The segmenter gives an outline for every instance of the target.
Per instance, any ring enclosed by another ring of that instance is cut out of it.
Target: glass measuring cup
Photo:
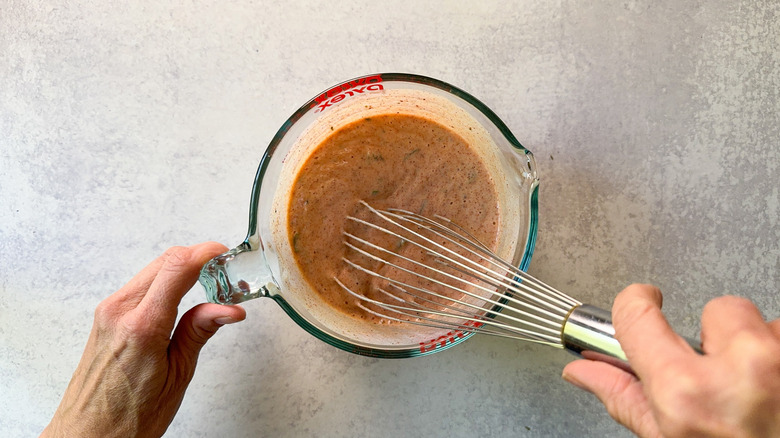
[[[525,271],[530,262],[536,237],[538,180],[533,155],[520,144],[502,121],[486,106],[468,93],[439,80],[412,74],[387,73],[359,77],[336,85],[324,91],[298,109],[281,127],[267,148],[260,162],[251,196],[248,235],[240,245],[206,263],[201,271],[200,280],[211,303],[234,304],[255,298],[266,297],[275,300],[294,321],[311,334],[333,346],[361,355],[389,358],[413,357],[439,351],[457,344],[470,337],[471,333],[430,330],[372,326],[357,321],[324,303],[307,285],[294,263],[290,263],[290,238],[284,233],[286,206],[282,195],[292,183],[297,163],[305,160],[308,151],[336,127],[340,127],[357,117],[379,114],[391,110],[386,96],[402,96],[426,116],[435,119],[447,111],[476,122],[484,131],[495,161],[494,175],[505,188],[502,207],[510,221],[505,229],[507,258]],[[322,230],[337,233],[342,230]]]

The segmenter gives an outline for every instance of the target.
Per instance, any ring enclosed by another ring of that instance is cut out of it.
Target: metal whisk
[[[378,210],[363,202],[370,213],[369,220],[350,217],[352,224],[374,237],[369,238],[344,230],[344,244],[353,251],[343,260],[351,267],[380,283],[372,297],[355,291],[336,278],[342,288],[359,299],[359,306],[367,312],[389,320],[467,333],[472,332],[508,337],[566,349],[583,357],[605,361],[629,369],[625,354],[615,338],[610,312],[578,301],[540,281],[497,256],[489,248],[456,224],[442,216],[431,219],[408,211],[396,209]],[[391,248],[377,243],[377,236],[388,236],[398,243]],[[404,255],[398,248],[417,248],[413,256]]]

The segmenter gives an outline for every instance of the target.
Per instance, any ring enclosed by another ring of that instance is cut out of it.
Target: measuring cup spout
[[[262,251],[252,249],[247,241],[237,247],[208,261],[201,270],[199,280],[205,289],[208,301],[213,303],[224,304],[237,304],[248,300],[265,296],[278,292],[278,286],[274,280],[270,269]]]

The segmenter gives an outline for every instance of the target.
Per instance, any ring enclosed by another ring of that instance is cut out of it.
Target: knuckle
[[[686,365],[676,362],[672,362],[660,370],[654,382],[656,382],[655,393],[662,397],[685,400],[695,397],[702,389],[699,374]]]
[[[131,314],[122,318],[120,322],[120,329],[123,336],[127,339],[131,339],[140,344],[144,344],[148,342],[153,342],[159,340],[167,340],[169,335],[160,325],[151,319],[140,315]]]
[[[210,338],[216,333],[217,329],[207,329],[207,328],[192,326],[185,334],[187,340],[193,344],[201,347],[205,345]]]
[[[615,299],[613,306],[613,316],[616,321],[630,321],[641,317],[648,313],[658,309],[662,300],[662,296],[660,290],[654,286],[642,284],[632,284],[619,293]]]
[[[633,300],[639,297],[646,297],[660,300],[662,296],[660,289],[653,285],[647,284],[633,283],[625,288],[618,296],[619,299],[629,300]]]
[[[755,305],[749,299],[732,295],[726,295],[718,297],[711,300],[705,305],[705,309],[714,309],[718,308],[723,309],[727,309],[731,311],[738,310],[747,310],[754,309]]]
[[[683,364],[673,363],[664,368],[656,377],[649,388],[659,418],[669,436],[685,436],[686,433],[696,429],[695,416],[690,415],[692,410],[701,403],[702,397],[706,396],[709,386],[695,370]]]
[[[767,376],[772,376],[776,379],[780,374],[780,343],[772,336],[765,336],[759,333],[745,330],[735,334],[731,344],[733,350],[734,356],[740,359],[745,375],[760,378]]]
[[[112,299],[110,297],[100,302],[96,307],[94,313],[94,321],[97,327],[104,329],[111,326],[116,316],[115,305]]]
[[[631,330],[633,326],[641,325],[646,318],[646,316],[655,311],[656,308],[650,303],[646,301],[630,301],[632,302],[623,303],[614,310],[613,321],[616,330],[620,333],[624,333]]]
[[[102,301],[96,306],[94,314],[96,319],[99,318],[104,318],[109,312],[110,307],[109,300],[105,299]]]
[[[164,252],[163,256],[165,263],[163,264],[173,267],[179,267],[189,265],[193,251],[189,248],[181,246],[175,246],[169,248]]]
[[[129,337],[137,337],[141,338],[145,337],[148,333],[150,327],[143,318],[126,317],[121,320],[121,328],[124,334],[125,334]]]

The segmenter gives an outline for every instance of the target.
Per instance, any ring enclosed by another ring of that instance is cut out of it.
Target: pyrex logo
[[[320,112],[332,105],[354,95],[366,92],[383,90],[382,79],[381,75],[377,75],[356,79],[337,86],[330,89],[315,98],[316,106],[315,112]]]

